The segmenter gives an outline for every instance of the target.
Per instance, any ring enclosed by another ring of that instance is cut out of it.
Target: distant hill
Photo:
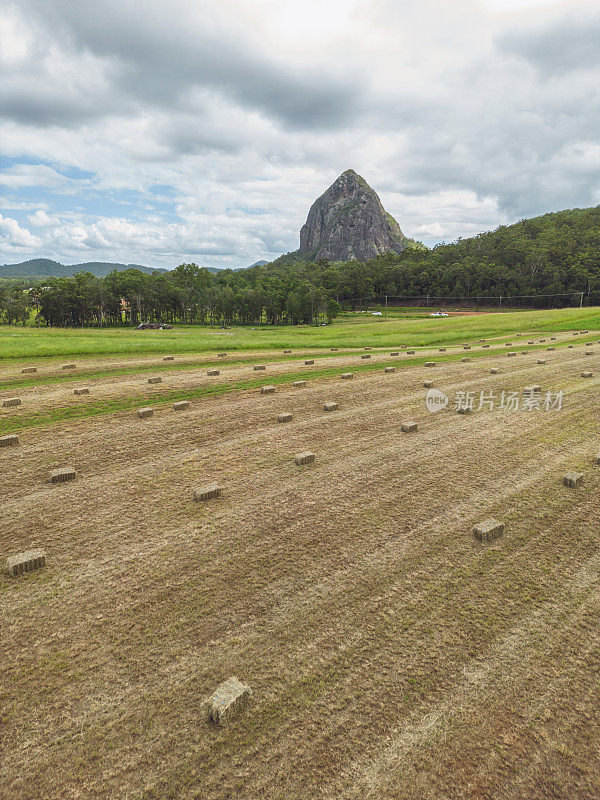
[[[59,262],[50,259],[36,258],[16,264],[7,264],[0,267],[0,278],[35,278],[58,277],[70,277],[79,272],[88,272],[98,277],[105,277],[114,270],[121,271],[128,269],[136,269],[146,274],[159,273],[168,273],[170,269],[160,268],[153,268],[141,265],[105,262],[88,262],[71,265],[64,265]],[[268,261],[260,260],[248,267],[243,267],[238,269],[247,269],[254,267],[267,265]],[[209,271],[213,274],[217,274],[224,268],[208,267]]]
[[[15,264],[0,265],[0,278],[17,277],[69,277],[78,272],[88,272],[98,277],[105,277],[114,270],[121,271],[132,268],[148,274],[157,272],[162,273],[169,271],[161,268],[152,268],[141,265],[103,262],[88,262],[71,265],[65,265],[50,259],[38,258]]]

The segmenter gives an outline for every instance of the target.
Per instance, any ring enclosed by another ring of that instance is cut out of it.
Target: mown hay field
[[[373,341],[367,362],[350,346],[305,365],[305,345],[288,354],[262,348],[223,357],[206,350],[182,364],[145,356],[110,359],[71,357],[77,367],[62,376],[60,364],[29,359],[37,374],[21,374],[19,364],[4,367],[2,397],[20,397],[20,406],[0,408],[0,427],[19,436],[19,445],[0,448],[0,555],[2,561],[25,550],[45,549],[46,567],[14,577],[0,574],[0,796],[16,800],[250,798],[299,799],[600,798],[600,501],[599,326],[586,334],[548,333],[544,327],[512,341],[491,340],[489,349],[468,336],[470,362],[453,339],[408,356],[396,337],[396,357]],[[252,697],[223,727],[207,722],[202,703],[231,675],[251,687]],[[523,390],[536,384],[562,406],[525,410]],[[487,543],[474,538],[473,526],[491,517],[505,524],[503,535]],[[446,409],[429,414],[425,402],[427,380],[450,398]],[[457,414],[453,402],[458,393],[475,398],[473,414]],[[194,491],[215,483],[222,491],[202,502],[194,501]],[[71,467],[76,479],[52,485],[50,472]],[[503,393],[520,399],[519,410],[498,407]],[[583,473],[582,485],[568,487],[562,480],[568,472]],[[315,461],[298,466],[295,455],[314,452]],[[142,406],[155,409],[150,418],[136,416]],[[417,422],[417,432],[402,433],[405,422]],[[190,400],[188,409],[173,410],[177,400]],[[160,385],[147,384],[149,374],[163,377]]]
[[[0,359],[10,359],[20,363],[25,359],[50,359],[100,356],[212,352],[229,349],[236,351],[285,348],[359,347],[364,345],[395,346],[401,341],[413,347],[458,342],[466,338],[498,337],[516,332],[565,331],[581,328],[600,330],[600,307],[558,309],[551,311],[533,311],[486,313],[434,319],[423,309],[399,311],[389,308],[388,319],[371,316],[367,313],[345,313],[328,326],[270,326],[221,328],[204,326],[175,326],[172,330],[138,331],[129,327],[101,329],[0,326]]]

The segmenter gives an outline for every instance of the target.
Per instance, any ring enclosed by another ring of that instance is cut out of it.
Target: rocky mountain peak
[[[377,194],[364,179],[352,169],[348,169],[314,202],[300,233],[300,252],[310,259],[328,259],[332,261],[342,261],[353,260],[364,261],[387,252],[401,253],[407,245],[407,240],[395,219],[385,211]]]

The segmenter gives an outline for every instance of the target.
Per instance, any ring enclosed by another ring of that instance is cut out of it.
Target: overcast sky
[[[600,204],[600,1],[555,2],[537,0],[136,0],[0,0],[0,264],[46,256],[66,263],[99,260],[172,267],[189,259],[206,266],[242,266],[295,249],[310,205],[344,169],[352,167],[372,185],[406,234],[433,245],[547,211]]]

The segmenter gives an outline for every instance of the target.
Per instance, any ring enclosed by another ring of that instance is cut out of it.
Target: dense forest
[[[103,279],[87,273],[37,282],[18,280],[0,282],[0,312],[3,323],[26,323],[34,313],[41,324],[68,326],[153,323],[272,324],[318,323],[332,320],[342,310],[387,299],[392,304],[503,306],[553,307],[575,303],[596,304],[600,303],[600,207],[548,214],[450,244],[439,245],[430,250],[410,247],[401,254],[387,254],[366,262],[304,262],[296,252],[281,257],[272,263],[243,270],[222,270],[215,274],[194,264],[183,264],[168,273],[145,274],[137,269],[113,272]]]

